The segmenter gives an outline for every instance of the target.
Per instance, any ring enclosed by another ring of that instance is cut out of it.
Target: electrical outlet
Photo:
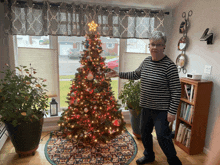
[[[204,72],[204,73],[209,74],[211,74],[211,70],[212,66],[208,65],[205,65]]]

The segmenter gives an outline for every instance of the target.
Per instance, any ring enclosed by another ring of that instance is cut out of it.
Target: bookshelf
[[[204,145],[205,143],[205,139],[207,124],[209,109],[211,94],[213,83],[212,81],[202,80],[194,80],[186,78],[180,78],[181,86],[181,96],[180,103],[178,107],[176,122],[176,128],[174,140],[175,144],[178,146],[190,155],[194,155],[203,152]]]

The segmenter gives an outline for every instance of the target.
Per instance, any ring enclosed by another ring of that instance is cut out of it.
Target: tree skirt
[[[136,143],[134,139],[128,131],[126,131],[122,134],[117,136],[117,137],[106,144],[99,143],[94,146],[90,146],[88,145],[84,146],[66,138],[62,138],[62,132],[56,131],[52,131],[50,137],[45,146],[45,155],[47,159],[51,164],[56,165],[56,164],[61,165],[68,164],[68,165],[72,164],[77,165],[75,164],[84,165],[98,165],[96,164],[104,165],[124,165],[129,164],[133,160],[137,153],[137,147]]]

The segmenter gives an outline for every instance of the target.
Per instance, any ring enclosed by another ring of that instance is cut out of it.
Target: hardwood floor
[[[8,138],[1,151],[0,152],[0,165],[47,165],[51,165],[50,164],[47,160],[44,154],[44,148],[46,143],[49,138],[49,132],[42,132],[41,140],[42,138],[44,139],[40,142],[39,147],[36,152],[34,156],[31,156],[19,158],[18,154],[16,154],[15,150],[10,140],[10,138]],[[203,165],[206,158],[206,154],[203,153],[198,155],[191,156],[187,154],[181,149],[177,146],[175,146],[177,153],[178,156],[184,165]],[[157,142],[155,133],[153,133],[154,139],[153,141],[154,145],[154,150],[156,158],[156,160],[152,163],[150,164],[157,165],[168,165],[166,158],[159,146],[158,142]],[[139,140],[134,137],[138,147],[138,152],[135,158],[130,164],[131,165],[136,165],[136,159],[137,159],[143,156],[144,147],[143,146],[141,140]],[[127,124],[126,126],[129,132],[132,134],[132,129],[130,124]]]

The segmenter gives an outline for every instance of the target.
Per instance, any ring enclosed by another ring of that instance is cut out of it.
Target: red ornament
[[[116,126],[120,126],[118,120],[117,119],[113,121],[113,124]]]

